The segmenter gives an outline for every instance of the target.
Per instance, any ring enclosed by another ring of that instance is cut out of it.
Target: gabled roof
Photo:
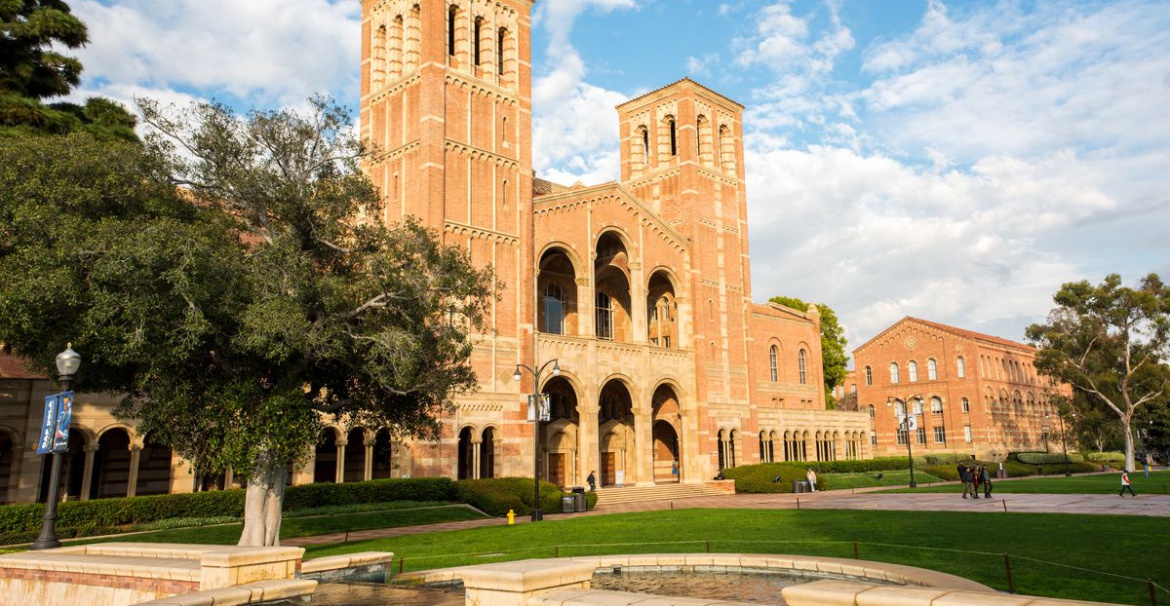
[[[1036,351],[1035,347],[1007,339],[922,319],[909,316],[906,316],[854,350],[856,352],[866,347],[894,328],[906,322],[914,322],[964,338],[1003,347]]]
[[[706,91],[711,94],[728,102],[744,110],[744,105],[706,86],[688,77],[685,77],[678,80],[628,100],[616,106],[619,109],[624,106],[632,103],[682,83],[690,83]]]

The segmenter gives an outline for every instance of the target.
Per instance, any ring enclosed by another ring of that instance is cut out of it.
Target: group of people
[[[963,491],[962,498],[967,499],[969,494],[976,499],[980,498],[980,492],[982,488],[984,498],[991,498],[992,484],[989,473],[985,465],[981,465],[964,463],[960,463],[957,467],[958,474],[963,486]]]

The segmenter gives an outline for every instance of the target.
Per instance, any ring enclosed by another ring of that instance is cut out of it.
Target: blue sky
[[[1061,283],[1119,273],[1130,282],[1151,271],[1170,279],[1170,7],[1166,0],[981,0],[540,0],[534,14],[534,149],[538,174],[554,181],[596,183],[617,178],[617,126],[614,105],[687,75],[746,105],[745,138],[754,299],[784,294],[831,305],[845,325],[853,348],[906,314],[1022,341],[1025,326],[1043,320]],[[92,43],[78,54],[86,67],[81,95],[101,94],[125,101],[141,95],[177,102],[211,97],[240,107],[295,106],[323,91],[353,105],[357,98],[360,3],[356,0],[83,0],[70,3],[90,27]]]

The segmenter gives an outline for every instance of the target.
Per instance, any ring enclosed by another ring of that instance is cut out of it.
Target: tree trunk
[[[1125,469],[1129,471],[1135,470],[1135,459],[1134,438],[1131,430],[1130,419],[1126,417],[1122,417],[1123,430],[1125,441]]]
[[[249,479],[246,495],[243,531],[238,546],[274,546],[279,545],[282,505],[287,476],[287,467],[268,456],[262,455]]]

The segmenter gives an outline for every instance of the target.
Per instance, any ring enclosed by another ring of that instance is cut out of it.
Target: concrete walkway
[[[1144,494],[1136,497],[1109,495],[1061,494],[993,494],[991,499],[963,499],[958,494],[926,493],[898,493],[874,494],[873,490],[887,490],[889,486],[873,489],[859,489],[855,492],[846,490],[797,494],[747,494],[701,497],[670,501],[652,501],[609,505],[589,512],[572,514],[546,514],[546,520],[631,512],[702,508],[755,509],[838,509],[863,510],[966,511],[993,513],[1013,512],[1046,513],[1135,515],[1170,517],[1170,495]],[[325,544],[492,526],[507,524],[503,518],[488,519],[359,531],[282,540],[282,545],[300,546]],[[516,523],[529,523],[529,518],[517,516]]]

